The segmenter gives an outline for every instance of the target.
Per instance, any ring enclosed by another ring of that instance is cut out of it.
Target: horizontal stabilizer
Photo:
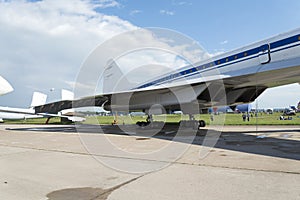
[[[39,92],[34,92],[32,98],[31,107],[33,107],[43,105],[45,104],[47,99],[47,95]]]
[[[68,90],[62,89],[61,92],[61,99],[62,101],[67,100],[74,100],[74,93],[73,92]]]

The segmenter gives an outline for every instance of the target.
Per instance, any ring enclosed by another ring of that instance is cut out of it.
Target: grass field
[[[197,115],[194,117],[198,120],[204,120],[208,125],[211,124],[237,125],[300,125],[300,114],[296,115],[297,116],[292,116],[292,120],[279,120],[281,113],[267,114],[261,113],[256,117],[252,115],[249,120],[243,121],[242,114],[227,114],[213,115],[213,121],[211,121],[211,114],[205,114]],[[179,122],[181,120],[187,120],[189,119],[187,115],[161,115],[157,116],[154,116],[154,121],[165,121],[171,123]],[[119,116],[117,120],[121,124],[133,124],[139,121],[145,121],[147,117],[137,116],[132,117],[128,116]],[[85,123],[98,124],[96,123],[105,124],[109,124],[114,120],[113,116],[108,116],[104,117],[93,117],[87,118]]]
[[[291,116],[293,120],[279,120],[281,113],[275,113],[271,114],[259,113],[257,117],[251,116],[249,121],[243,121],[242,114],[227,114],[213,115],[213,121],[211,121],[211,114],[205,114],[197,115],[194,117],[198,120],[204,120],[208,124],[240,125],[300,125],[300,112],[295,116]],[[91,116],[86,118],[85,124],[111,124],[114,118],[113,116]],[[165,121],[169,123],[175,123],[181,120],[188,120],[188,115],[159,115],[154,117],[154,121]],[[117,120],[119,124],[134,124],[138,121],[145,121],[147,117],[143,116],[118,116]],[[8,121],[7,120],[3,123],[18,124],[45,124],[46,118],[39,118],[37,119],[18,120]],[[55,117],[50,120],[49,124],[60,124],[60,118]],[[287,116],[284,117],[287,118]]]

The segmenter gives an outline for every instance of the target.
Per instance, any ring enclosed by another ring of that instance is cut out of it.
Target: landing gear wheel
[[[140,127],[144,127],[150,124],[149,122],[139,121],[135,123],[137,124],[136,125]]]
[[[206,124],[204,120],[199,120],[199,128],[207,126],[206,125]]]

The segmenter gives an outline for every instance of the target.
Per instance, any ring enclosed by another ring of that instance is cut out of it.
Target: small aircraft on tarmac
[[[34,107],[37,106],[42,105],[46,103],[47,95],[44,94],[39,92],[34,92],[32,97],[32,101],[30,107],[28,108],[20,108],[6,107],[0,106],[0,122],[3,122],[4,119],[13,120],[23,119],[36,118],[40,118],[44,116],[40,115],[36,115],[35,112]]]
[[[34,92],[32,98],[32,100],[31,104],[29,108],[24,108],[8,107],[0,106],[0,122],[5,122],[2,120],[15,120],[24,119],[43,118],[47,118],[46,124],[47,123],[48,123],[51,117],[58,117],[68,119],[69,121],[73,121],[80,122],[85,120],[85,118],[77,116],[72,116],[67,114],[67,110],[65,111],[61,111],[57,113],[36,113],[34,107],[40,106],[45,104],[47,99],[47,95],[39,92]],[[0,76],[0,91],[2,95],[3,95],[9,92],[13,91],[12,87],[5,79]],[[69,91],[65,90],[62,90],[62,100],[71,99],[73,99],[73,93]]]

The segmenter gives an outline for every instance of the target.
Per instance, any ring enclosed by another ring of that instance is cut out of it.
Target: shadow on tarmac
[[[214,147],[217,148],[255,154],[289,159],[300,160],[300,141],[289,139],[296,133],[300,133],[300,128],[289,129],[280,128],[276,130],[250,131],[222,131],[218,140]],[[157,129],[155,133],[155,128],[146,128],[148,127],[141,128],[134,125],[120,125],[116,126],[106,125],[79,125],[57,126],[51,127],[51,126],[27,128],[13,128],[7,130],[21,131],[58,132],[81,133],[79,134],[90,133],[101,134],[101,133],[144,137],[155,138],[172,141],[187,143],[183,136],[179,137],[175,137],[180,126],[172,124],[170,125],[165,125],[163,129]],[[192,136],[196,136],[191,144],[198,145],[202,145],[204,139],[207,134],[219,134],[219,132],[215,130],[202,129],[197,131],[198,132]],[[191,136],[188,131],[193,132],[192,129],[186,129],[187,136]],[[270,136],[272,134],[277,134],[278,136],[274,137]]]

